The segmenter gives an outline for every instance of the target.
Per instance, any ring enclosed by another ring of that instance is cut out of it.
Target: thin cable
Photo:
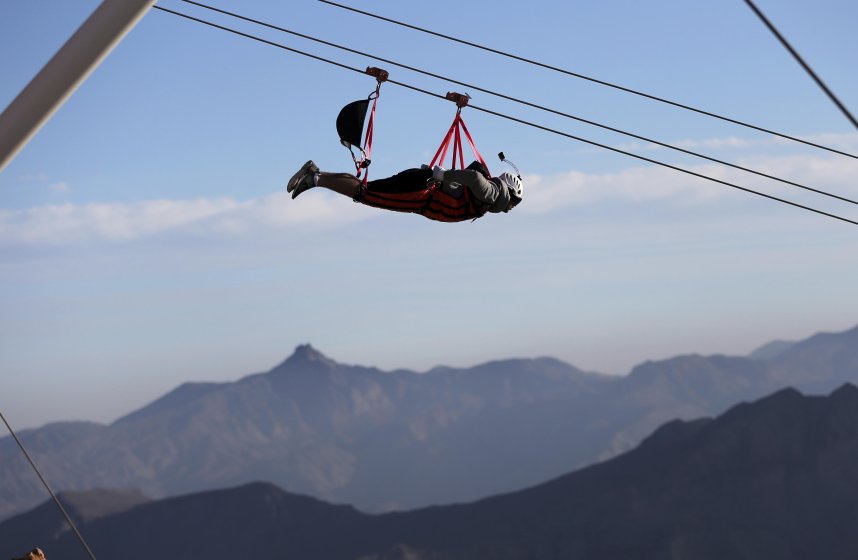
[[[226,31],[241,36],[298,54],[362,74],[366,73],[362,70],[328,59],[302,51],[271,41],[220,25],[157,5],[153,5],[153,9],[159,10]]]
[[[818,76],[786,39],[751,0],[745,0],[746,3],[752,10],[811,77],[830,99],[850,121],[858,130],[858,122],[845,106]]]
[[[718,179],[676,166],[589,140],[531,122],[494,111],[477,106],[468,104],[473,109],[545,131],[572,139],[632,157],[694,176],[712,181],[727,186],[806,210],[858,226],[858,221],[856,221],[810,207],[771,195],[767,194],[726,181]]]
[[[476,110],[503,118],[572,139],[651,163],[721,184],[825,216],[858,226],[858,221],[852,220],[757,191],[653,159],[592,141],[501,113],[472,105],[468,105]],[[357,73],[364,74],[363,70],[356,68],[271,41],[192,16],[154,5],[153,8],[244,37],[340,67]],[[445,96],[405,83],[388,79],[387,82],[393,84],[440,99],[446,99]]]
[[[858,155],[852,154],[752,124],[667,99],[578,73],[565,69],[475,43],[403,22],[328,0],[317,0],[324,3],[347,10],[442,38],[489,52],[595,83],[690,111],[793,141],[852,158],[858,159]]]
[[[288,29],[280,26],[245,16],[193,0],[182,0],[183,2],[225,15],[309,40],[348,52],[360,55],[401,68],[455,84],[550,113],[564,117],[673,150],[737,169],[845,202],[858,205],[858,201],[778,177],[673,145],[557,110],[487,89],[375,55]]]
[[[0,417],[22,452],[48,492],[56,505],[70,526],[88,555],[92,560],[96,560],[96,558],[83,537],[68,514],[40,471],[21,441],[1,411]]]
[[[354,67],[303,51],[289,47],[285,45],[243,32],[186,14],[156,5],[152,8],[212,27],[247,38],[276,47],[345,69],[364,75],[365,71],[359,68]],[[385,83],[390,83],[440,99],[446,100],[445,96],[415,86],[389,79]]]

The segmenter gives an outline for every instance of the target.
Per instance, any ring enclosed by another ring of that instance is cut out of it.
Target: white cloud
[[[34,173],[31,173],[20,176],[17,177],[17,180],[23,182],[43,182],[48,180],[49,176],[44,172],[38,172]]]
[[[574,171],[551,176],[525,175],[526,203],[521,205],[522,212],[545,213],[564,206],[579,206],[602,200],[623,200],[631,202],[649,200],[668,200],[678,204],[704,203],[736,194],[747,195],[727,186],[662,167],[649,166],[630,168],[617,173],[601,174],[586,174]],[[749,159],[740,163],[755,170],[823,190],[835,192],[843,196],[858,197],[858,163],[839,156],[825,157],[801,155]],[[684,167],[697,173],[777,196],[792,198],[805,195],[795,187],[737,170],[713,164]]]
[[[293,228],[312,229],[334,228],[380,216],[382,211],[355,204],[347,198],[320,189],[294,202],[285,191],[243,201],[230,198],[201,198],[186,200],[152,200],[126,204],[118,203],[69,204],[45,206],[21,210],[0,210],[0,245],[59,245],[96,241],[121,242],[163,235],[209,238],[235,237]],[[678,206],[744,202],[751,196],[725,186],[657,166],[638,166],[614,173],[590,174],[575,171],[549,176],[525,175],[526,199],[516,212],[531,214],[544,214],[570,206],[582,206],[602,201],[634,202],[657,201]],[[742,163],[758,170],[847,196],[858,197],[858,163],[845,158],[799,155],[748,159]],[[711,164],[688,168],[693,171],[779,196],[806,202],[798,189],[739,171]]]
[[[54,192],[61,193],[65,193],[70,192],[71,188],[66,182],[58,182],[50,184],[48,188]]]
[[[746,139],[734,137],[727,137],[699,140],[693,140],[689,139],[666,142],[666,143],[676,147],[695,151],[701,148],[706,148],[715,150],[730,149],[744,149],[774,143],[768,139]],[[636,152],[647,151],[667,150],[668,148],[651,143],[641,142],[628,142],[618,146],[619,149]]]
[[[858,133],[822,133],[813,135],[796,135],[797,138],[825,146],[846,151],[858,149]],[[779,137],[772,137],[773,141],[779,144],[786,144],[795,145],[794,141]]]
[[[118,203],[68,204],[44,206],[21,210],[0,210],[0,244],[36,244],[59,245],[92,241],[125,241],[160,235],[167,232],[198,236],[239,235],[263,229],[280,229],[294,227],[331,227],[364,219],[372,214],[359,210],[351,200],[328,193],[304,197],[295,203],[286,193],[277,193],[268,196],[242,201],[229,198],[178,200],[155,200],[124,204]]]
[[[730,137],[703,139],[686,139],[664,142],[679,148],[695,151],[702,149],[712,150],[745,149],[769,146],[788,146],[804,148],[802,144],[778,136],[767,136],[755,138],[742,138],[731,136]],[[827,147],[849,152],[858,151],[858,133],[827,133],[814,135],[796,135],[797,138]],[[668,150],[668,148],[649,143],[633,141],[616,146],[620,149],[634,152]]]

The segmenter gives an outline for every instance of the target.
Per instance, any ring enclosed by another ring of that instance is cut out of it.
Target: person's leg
[[[333,191],[353,198],[358,195],[360,189],[361,183],[355,176],[348,173],[330,173],[318,171],[318,168],[310,169],[302,169],[290,180],[288,189],[292,194],[293,199],[307,190],[317,186],[321,186]]]
[[[351,198],[355,198],[360,191],[361,181],[352,174],[346,173],[333,173],[321,172],[317,174],[315,184]]]
[[[388,193],[409,192],[425,189],[427,177],[431,177],[431,170],[410,169],[388,178],[370,181],[366,187],[367,191]],[[359,193],[361,188],[361,180],[348,173],[336,173],[318,172],[316,176],[315,184],[329,189],[354,199]]]
[[[369,181],[366,188],[367,192],[373,192],[389,194],[412,192],[424,190],[427,186],[427,180],[432,178],[432,170],[427,168],[423,169],[412,168],[414,169],[408,169],[390,177]]]
[[[314,171],[302,168],[293,178],[290,184],[293,199],[305,191],[317,185],[354,199],[359,196],[362,188],[362,181],[350,173],[333,173]],[[366,186],[366,190],[372,192],[392,193],[411,192],[425,189],[427,179],[431,177],[432,173],[431,169],[409,169],[391,177],[372,181]]]

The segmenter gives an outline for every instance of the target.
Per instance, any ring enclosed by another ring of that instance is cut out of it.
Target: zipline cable
[[[746,3],[758,17],[774,35],[810,76],[830,99],[850,121],[858,130],[858,121],[805,61],[786,39],[755,4],[750,0],[745,0]]]
[[[818,214],[854,225],[858,225],[858,221],[853,220],[794,202],[692,171],[670,164],[566,133],[502,113],[468,104],[476,110],[541,130],[552,133],[608,150],[714,182]],[[365,74],[364,70],[318,56],[259,37],[193,16],[155,5],[153,8],[165,12],[240,36],[276,47],[361,74]],[[445,96],[408,84],[394,80],[388,78],[387,83],[393,84],[437,98],[446,100]]]
[[[276,25],[219,8],[193,0],[182,0],[183,2],[225,15],[309,40],[355,54],[360,55],[401,68],[455,84],[550,113],[564,117],[673,150],[737,169],[845,202],[858,205],[858,201],[749,168],[723,160],[686,149],[607,125],[534,103],[464,82],[375,55],[311,36]]]
[[[418,31],[513,59],[547,69],[602,85],[707,116],[786,139],[852,158],[858,159],[858,155],[853,154],[765,128],[688,105],[588,76],[562,68],[472,42],[383,16],[329,0],[317,0],[320,2]]]
[[[75,534],[91,560],[96,560],[96,558],[80,532],[63,506],[55,494],[38,468],[16,433],[11,426],[1,411],[0,417],[20,449],[52,498],[58,508]]]
[[[589,140],[541,125],[481,107],[469,103],[469,108],[499,117],[582,142],[632,157],[684,173],[711,181],[776,201],[856,225],[858,225],[858,221],[856,221],[771,195],[764,193],[726,181],[715,178],[670,164]]]

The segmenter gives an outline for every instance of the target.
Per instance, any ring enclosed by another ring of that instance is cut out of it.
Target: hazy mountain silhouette
[[[754,360],[765,361],[771,360],[784,353],[795,345],[793,341],[775,340],[763,345],[751,352],[747,357]]]
[[[0,523],[0,554],[5,554],[7,558],[16,550],[31,550],[52,539],[56,539],[71,529],[53,501],[48,501],[30,511]],[[150,500],[137,491],[96,489],[83,492],[71,492],[61,493],[57,496],[64,508],[76,525],[81,525],[90,521],[127,510]]]
[[[475,484],[477,494],[459,493],[468,486],[468,479],[447,489],[422,483],[421,470],[436,468],[442,472],[425,474],[427,478],[443,478],[461,470],[465,478],[491,460],[487,454],[471,453],[457,442],[448,442],[443,435],[455,431],[485,411],[573,398],[594,392],[610,378],[584,372],[551,358],[491,362],[471,369],[437,368],[423,375],[408,371],[383,372],[376,369],[338,364],[307,345],[299,346],[291,357],[267,373],[251,375],[233,383],[188,383],[108,426],[78,423],[55,423],[20,435],[54,487],[61,489],[83,489],[102,486],[136,488],[155,497],[268,479],[292,490],[378,508],[387,505],[427,504],[436,499],[452,501],[509,489],[503,480],[490,477],[488,466],[483,480]],[[0,485],[5,500],[0,501],[0,514],[8,514],[37,504],[45,494],[10,438],[0,439]]]
[[[802,390],[820,392],[828,390],[832,383],[839,383],[845,375],[855,376],[858,372],[858,326],[848,331],[840,333],[820,333],[793,345],[786,351],[773,358],[770,362],[772,377]]]
[[[716,415],[737,402],[754,399],[788,385],[822,394],[847,381],[858,383],[858,328],[844,333],[816,335],[764,360],[736,357],[691,355],[640,364],[625,378],[587,373],[553,358],[497,361],[466,369],[440,367],[422,374],[339,364],[307,345],[298,347],[291,357],[267,373],[251,375],[233,383],[188,383],[108,426],[84,423],[57,423],[21,435],[54,487],[63,490],[100,487],[137,488],[153,498],[267,480],[288,490],[373,511],[467,501],[532,485],[633,448],[658,425],[676,418],[687,419]],[[32,507],[42,499],[44,493],[11,439],[0,439],[0,518]]]
[[[83,528],[92,546],[101,556],[140,560],[165,554],[221,560],[260,550],[267,556],[282,558],[438,560],[469,559],[611,559],[692,558],[702,560],[758,558],[839,560],[858,557],[858,388],[847,384],[827,397],[808,397],[788,388],[752,404],[740,404],[714,420],[674,421],[661,427],[631,452],[528,489],[471,503],[380,515],[367,515],[347,506],[337,506],[284,492],[273,485],[258,483],[236,488],[166,499],[86,523]],[[80,557],[69,534],[43,544],[47,553],[68,559]]]

